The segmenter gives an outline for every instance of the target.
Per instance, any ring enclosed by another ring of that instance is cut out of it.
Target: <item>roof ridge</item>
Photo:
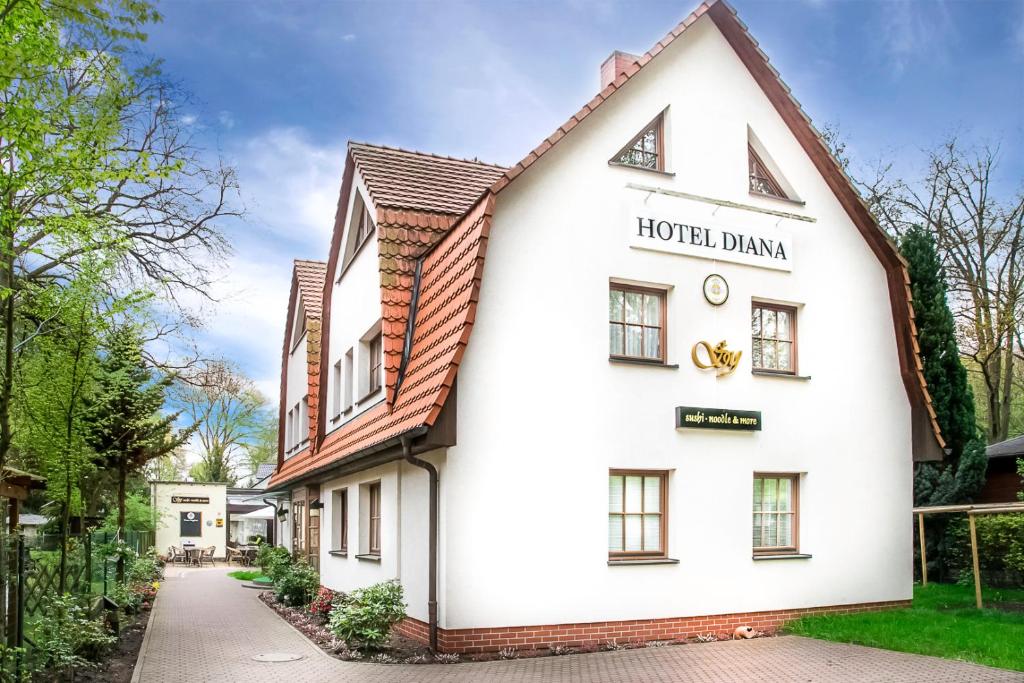
[[[471,159],[409,149],[387,145],[362,141],[349,140],[348,147],[359,146],[385,150],[418,156],[425,157],[489,167],[502,170],[508,169],[510,167],[494,163],[482,161],[478,159]]]

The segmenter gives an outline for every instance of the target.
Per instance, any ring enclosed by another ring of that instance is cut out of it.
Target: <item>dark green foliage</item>
[[[328,625],[332,632],[351,647],[378,647],[387,642],[392,628],[406,617],[403,589],[398,581],[392,580],[377,584],[345,594],[339,594],[330,613]]]
[[[318,573],[305,560],[299,560],[288,565],[273,582],[277,599],[286,605],[296,607],[308,605],[316,594],[320,586]]]
[[[287,549],[279,546],[271,546],[265,545],[260,547],[257,557],[257,563],[262,569],[264,574],[276,582],[287,570],[292,563],[292,559],[291,555]]]
[[[900,243],[900,249],[908,264],[918,338],[924,374],[940,428],[949,453],[943,463],[920,463],[915,469],[914,502],[919,506],[969,503],[984,485],[987,463],[984,444],[977,431],[973,394],[967,380],[967,373],[961,361],[956,339],[954,319],[948,305],[945,278],[932,235],[923,228],[914,227],[905,234]],[[936,515],[926,518],[926,536],[930,571],[943,580],[952,578],[951,556],[960,540],[951,532],[949,517]]]
[[[172,378],[166,376],[156,377],[144,360],[140,335],[132,326],[124,325],[112,330],[105,341],[106,353],[100,361],[95,391],[87,412],[90,429],[88,439],[96,454],[96,464],[114,472],[118,483],[116,527],[122,538],[126,527],[127,478],[153,460],[174,451],[188,440],[194,429],[174,430],[174,423],[179,414],[164,414],[162,410]],[[117,571],[119,581],[124,581],[124,562],[119,559]]]
[[[954,319],[947,302],[947,293],[944,275],[931,233],[920,228],[913,228],[902,237],[900,249],[908,264],[918,338],[925,376],[935,412],[945,440],[955,463],[968,443],[977,437],[977,432],[973,394],[968,384],[966,370],[962,364],[956,339]]]

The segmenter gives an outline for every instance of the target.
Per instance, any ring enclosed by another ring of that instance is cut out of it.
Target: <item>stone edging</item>
[[[285,619],[277,612],[262,600],[257,593],[255,597],[256,602],[273,614],[276,619],[283,623],[301,637],[302,640],[311,648],[324,657],[336,662],[342,662],[344,661],[332,656],[326,652],[318,645],[314,642],[305,634]],[[137,683],[134,680],[130,683]]]
[[[147,651],[153,627],[154,615],[155,615],[157,602],[160,597],[160,593],[158,589],[157,594],[152,603],[143,640],[141,644],[136,662],[130,683],[141,683],[141,674],[142,668]]]

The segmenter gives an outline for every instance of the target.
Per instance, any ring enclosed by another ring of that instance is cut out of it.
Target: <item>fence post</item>
[[[24,628],[26,605],[26,592],[27,552],[24,535],[19,535],[18,550],[17,580],[18,584],[16,647],[22,647],[24,642]]]
[[[92,531],[85,531],[83,542],[85,554],[85,573],[87,585],[85,592],[88,595],[92,595]]]

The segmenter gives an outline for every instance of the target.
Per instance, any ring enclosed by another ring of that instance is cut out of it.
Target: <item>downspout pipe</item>
[[[411,436],[403,436],[401,440],[403,457],[409,463],[427,471],[429,478],[429,505],[428,522],[429,527],[428,538],[429,547],[428,594],[429,647],[432,653],[438,652],[438,613],[437,590],[438,502],[438,472],[435,466],[429,462],[416,457],[417,451],[413,448]],[[429,448],[418,452],[426,452]]]

